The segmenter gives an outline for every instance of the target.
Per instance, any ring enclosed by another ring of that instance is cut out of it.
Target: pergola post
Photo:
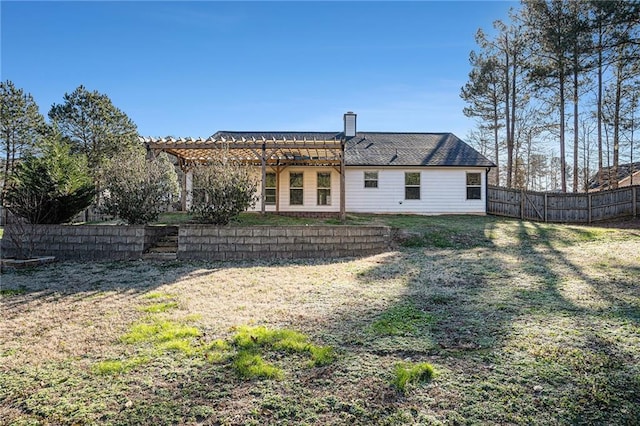
[[[187,192],[186,187],[186,178],[187,168],[185,160],[182,158],[178,157],[178,164],[182,172],[182,175],[180,181],[180,205],[181,211],[185,212],[187,211],[186,204],[186,196]]]
[[[345,204],[346,200],[345,187],[345,154],[344,156],[345,148],[345,144],[344,139],[341,143],[340,154],[340,218],[342,222],[346,221],[346,208]]]
[[[262,181],[261,188],[261,213],[263,216],[266,212],[266,145],[267,144],[263,143],[261,153],[261,183]]]
[[[193,173],[192,169],[188,169],[185,174],[185,194],[184,207],[185,211],[189,211],[191,209],[193,200]]]
[[[281,179],[280,177],[282,169],[278,166],[276,169],[276,214],[280,212],[280,189]]]

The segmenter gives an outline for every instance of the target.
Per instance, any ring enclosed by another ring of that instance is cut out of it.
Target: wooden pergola
[[[266,178],[267,166],[276,172],[276,187],[280,188],[280,173],[286,168],[292,166],[306,166],[331,167],[337,170],[340,176],[340,217],[345,220],[345,140],[341,138],[305,138],[297,139],[293,136],[290,140],[284,135],[269,138],[261,137],[239,138],[215,135],[206,139],[180,138],[139,138],[149,150],[156,153],[165,152],[177,157],[179,166],[185,174],[182,184],[183,193],[182,208],[187,209],[187,194],[192,181],[192,166],[213,161],[230,160],[261,167],[261,213],[265,213]],[[276,211],[279,211],[279,191],[276,191]]]

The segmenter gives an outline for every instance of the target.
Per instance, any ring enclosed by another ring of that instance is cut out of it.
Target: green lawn
[[[273,213],[267,213],[263,215],[259,213],[251,212],[253,213],[242,213],[234,220],[229,224],[232,226],[273,225],[273,226],[284,225],[310,225],[333,224],[343,224],[338,218],[308,218],[278,215]],[[161,214],[156,224],[177,225],[187,223],[196,223],[191,214],[183,212],[173,212]],[[369,222],[373,216],[352,215],[348,215],[348,220],[344,223],[351,224],[365,222]]]
[[[400,228],[398,249],[369,258],[280,262],[259,261],[238,263],[164,262],[59,263],[47,267],[3,274],[0,300],[4,328],[0,336],[0,424],[349,424],[372,425],[447,424],[583,424],[622,425],[639,424],[640,401],[640,230],[624,223],[625,228],[552,225],[484,217],[349,216],[348,223],[378,223]],[[310,223],[306,220],[274,218],[274,223]]]

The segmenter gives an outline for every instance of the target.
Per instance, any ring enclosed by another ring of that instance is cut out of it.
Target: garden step
[[[168,246],[154,246],[150,248],[147,252],[150,253],[176,253],[178,249],[178,245],[172,245]]]
[[[158,247],[177,247],[178,245],[178,243],[177,238],[175,241],[162,239],[162,240],[159,241],[153,246]]]
[[[143,259],[156,260],[175,260],[178,249],[178,228],[176,227],[166,228],[166,234],[157,240],[152,246],[148,248],[146,252],[143,256]]]
[[[157,252],[150,252],[142,255],[142,259],[144,260],[161,261],[165,261],[176,260],[178,255],[174,252],[159,253]]]

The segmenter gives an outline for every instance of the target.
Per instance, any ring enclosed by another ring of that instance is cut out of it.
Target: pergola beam
[[[216,143],[204,144],[179,142],[163,143],[153,142],[148,145],[150,149],[160,149],[164,150],[169,149],[205,149],[209,150],[213,149],[222,150],[247,149],[261,149],[261,144],[247,141],[247,143]],[[285,141],[265,142],[266,148],[271,149],[287,149],[310,150],[340,150],[340,142],[320,143],[300,143],[300,141],[293,142]]]
[[[345,207],[345,141],[337,138],[323,140],[315,138],[311,139],[287,139],[283,136],[280,140],[272,136],[269,140],[263,136],[258,139],[254,137],[250,139],[243,137],[239,140],[233,137],[229,139],[222,137],[218,139],[211,137],[206,139],[180,138],[139,138],[150,150],[161,150],[177,157],[178,163],[184,172],[188,172],[190,165],[198,163],[204,163],[218,159],[225,158],[261,167],[261,178],[262,182],[261,197],[261,213],[266,213],[266,168],[271,167],[277,170],[277,187],[280,187],[280,171],[289,166],[333,167],[340,172],[340,216],[343,222],[346,218]],[[279,211],[279,191],[276,191],[276,211]],[[190,203],[183,199],[183,206]]]

